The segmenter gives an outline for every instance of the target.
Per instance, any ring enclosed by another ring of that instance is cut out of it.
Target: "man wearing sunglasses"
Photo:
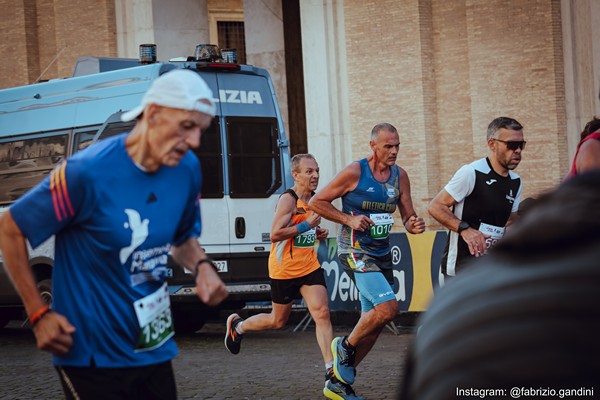
[[[488,156],[461,167],[447,184],[430,203],[428,211],[433,218],[449,229],[448,239],[442,260],[442,271],[445,276],[453,276],[475,257],[483,256],[503,236],[506,226],[510,225],[516,216],[521,197],[522,189],[521,178],[513,170],[519,165],[526,142],[523,135],[523,126],[516,120],[506,117],[498,117],[489,124],[487,131],[487,144],[490,152]]]

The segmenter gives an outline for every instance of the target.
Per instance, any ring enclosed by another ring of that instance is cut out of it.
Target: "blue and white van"
[[[200,241],[209,256],[214,259],[231,295],[219,308],[241,308],[246,302],[271,300],[267,263],[270,247],[270,228],[277,198],[291,183],[289,172],[289,146],[270,75],[265,69],[224,62],[198,61],[190,57],[183,61],[143,64],[134,59],[108,59],[87,57],[79,60],[71,78],[0,90],[0,212],[46,176],[61,161],[98,140],[130,130],[135,122],[121,122],[120,114],[138,105],[153,80],[165,72],[178,68],[186,68],[198,72],[216,95],[217,113],[210,128],[203,134],[201,147],[197,152],[203,172],[201,210],[203,221],[203,232]],[[206,308],[197,298],[190,272],[170,263],[171,276],[169,282],[173,312],[180,330],[199,329],[207,315],[219,310]],[[41,291],[50,300],[53,259],[52,240],[31,251],[30,261]],[[0,268],[0,326],[4,326],[8,320],[22,316],[23,307],[3,268]]]

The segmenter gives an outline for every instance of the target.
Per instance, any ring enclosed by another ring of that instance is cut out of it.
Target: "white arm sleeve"
[[[459,203],[472,192],[475,184],[475,171],[472,165],[468,164],[461,167],[454,175],[444,188],[454,199],[455,201]]]

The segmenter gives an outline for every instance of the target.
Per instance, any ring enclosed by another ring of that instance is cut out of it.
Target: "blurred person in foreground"
[[[521,161],[526,142],[524,138],[523,127],[518,121],[507,117],[497,117],[487,127],[486,141],[489,152],[488,156],[461,167],[431,202],[428,208],[430,215],[449,230],[441,267],[444,277],[453,277],[475,258],[482,256],[502,238],[506,229],[516,218],[522,191],[522,179],[514,171]]]
[[[586,124],[580,135],[580,139],[572,164],[571,169],[565,178],[570,178],[589,170],[600,169],[600,119],[595,117]]]
[[[485,397],[520,397],[543,398],[544,394],[533,389],[550,388],[567,395],[593,398],[600,375],[600,209],[600,170],[582,174],[566,181],[552,192],[541,195],[487,257],[475,261],[476,268],[469,269],[439,290],[422,319],[406,365],[406,373],[401,388],[400,399],[435,400],[454,399],[463,395],[483,396],[483,391],[476,393],[471,389],[495,389],[499,391],[485,393]]]
[[[212,92],[199,75],[188,70],[174,70],[157,78],[145,94],[140,106],[122,115],[124,121],[138,119],[132,132],[103,140],[76,154],[61,164],[45,179],[11,206],[0,221],[0,243],[5,265],[22,299],[39,348],[51,353],[67,399],[176,399],[176,386],[171,361],[177,354],[166,279],[168,254],[194,273],[199,298],[208,305],[217,305],[227,296],[226,288],[198,242],[201,231],[199,201],[201,174],[198,160],[189,150],[199,147],[203,131],[209,127],[215,112]],[[34,248],[55,234],[55,263],[53,273],[53,301],[51,309],[40,297],[28,259],[27,240]]]

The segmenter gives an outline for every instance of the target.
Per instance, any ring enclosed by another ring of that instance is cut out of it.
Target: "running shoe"
[[[355,375],[354,361],[355,355],[355,351],[346,350],[342,344],[344,338],[340,337],[335,337],[332,342],[331,347],[334,358],[333,366],[335,375],[342,383],[345,383],[350,385],[354,383]]]
[[[236,326],[244,320],[235,313],[229,316],[227,320],[226,327],[226,333],[224,342],[227,349],[230,353],[234,354],[238,354],[240,350],[240,347],[243,336],[236,331]]]
[[[339,400],[364,400],[364,398],[357,396],[351,386],[340,381],[337,378],[333,377],[331,379],[327,380],[324,387],[323,392],[326,398],[330,399]]]

